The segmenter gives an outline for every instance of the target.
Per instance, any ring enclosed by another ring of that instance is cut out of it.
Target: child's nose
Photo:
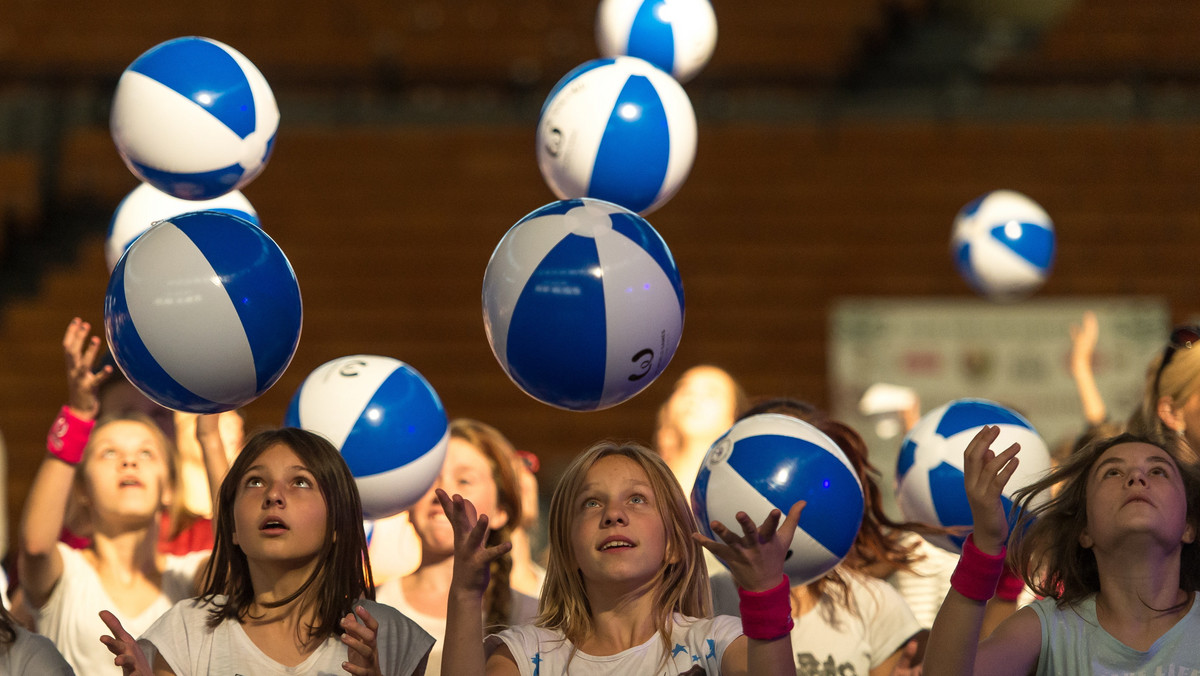
[[[276,505],[283,506],[284,502],[283,494],[277,485],[273,485],[264,493],[264,506]]]
[[[608,526],[620,524],[621,525],[627,525],[627,518],[622,509],[610,507],[604,512],[604,525]]]

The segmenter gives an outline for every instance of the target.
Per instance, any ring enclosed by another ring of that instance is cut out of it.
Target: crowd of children
[[[432,488],[406,515],[404,547],[415,563],[376,586],[369,541],[353,476],[335,447],[319,435],[290,427],[242,435],[240,415],[153,417],[116,392],[118,378],[87,323],[75,318],[66,329],[67,401],[53,424],[19,524],[10,611],[0,606],[0,673],[9,674],[518,674],[529,676],[568,674],[857,674],[864,676],[971,674],[1186,673],[1200,667],[1200,542],[1200,472],[1192,439],[1200,424],[1200,332],[1181,326],[1147,372],[1144,403],[1124,432],[1102,425],[1105,412],[1086,367],[1096,340],[1093,317],[1072,333],[1073,369],[1090,426],[1049,475],[1017,493],[1021,518],[1011,530],[1000,494],[1020,461],[1020,447],[992,448],[998,431],[986,426],[964,450],[964,483],[975,525],[947,583],[918,592],[895,581],[930,576],[918,536],[946,531],[887,517],[880,504],[879,473],[856,430],[801,401],[780,398],[751,404],[730,374],[708,364],[688,371],[659,411],[653,449],[636,442],[601,441],[578,454],[553,485],[546,521],[544,558],[534,560],[530,532],[537,524],[536,456],[516,450],[500,430],[476,420],[452,420],[446,459]],[[818,581],[792,586],[784,573],[784,559],[805,504],[755,522],[741,512],[734,523],[711,523],[716,540],[702,536],[686,494],[706,449],[738,418],[764,412],[794,416],[824,432],[844,451],[865,491],[863,521],[851,553]],[[1016,592],[1024,589],[1032,602],[1018,609]]]

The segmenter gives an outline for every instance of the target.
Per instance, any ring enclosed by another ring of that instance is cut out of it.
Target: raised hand
[[[378,623],[362,605],[354,607],[354,613],[349,613],[340,621],[344,632],[341,639],[348,649],[348,661],[341,665],[345,671],[356,676],[382,676],[377,648],[377,637]]]
[[[724,542],[718,542],[699,533],[693,533],[692,538],[725,562],[739,586],[748,591],[759,592],[772,589],[779,585],[783,576],[783,564],[805,502],[801,501],[793,505],[782,525],[778,525],[782,515],[778,509],[772,510],[760,526],[756,526],[752,519],[744,512],[740,512],[735,516],[742,530],[741,536],[736,534],[717,521],[711,523],[712,531]]]
[[[120,622],[111,612],[105,610],[100,612],[99,616],[112,633],[112,636],[101,635],[100,640],[115,657],[114,664],[122,668],[124,676],[153,676],[153,671],[145,655],[136,641],[123,627]]]
[[[1001,493],[1018,466],[1019,460],[1016,456],[1020,449],[1019,444],[1014,443],[998,455],[990,447],[999,436],[999,428],[995,426],[984,426],[968,444],[964,454],[964,484],[973,518],[975,547],[988,554],[997,554],[1007,540],[1009,528],[1006,511],[1001,498]]]
[[[486,590],[490,577],[490,563],[508,552],[511,548],[511,543],[504,543],[486,548],[485,543],[489,532],[487,515],[478,515],[474,506],[470,501],[457,494],[452,497],[439,487],[435,493],[454,531],[455,548],[452,587],[477,593],[481,596]]]
[[[68,405],[76,416],[85,419],[94,419],[99,411],[99,402],[97,392],[100,384],[112,374],[112,366],[105,366],[101,371],[93,373],[94,365],[100,349],[100,336],[90,336],[91,324],[76,317],[69,324],[64,335],[62,343],[66,365],[68,388]]]

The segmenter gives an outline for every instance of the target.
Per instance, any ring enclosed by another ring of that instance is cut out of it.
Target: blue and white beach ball
[[[110,120],[112,137],[125,163],[137,177],[178,198],[197,200],[210,199],[246,185],[263,170],[273,147],[280,116],[273,93],[259,70],[243,54],[218,41],[200,37],[183,37],[159,44],[137,58],[122,74],[115,91]]]
[[[196,201],[179,199],[161,191],[146,183],[142,183],[125,197],[115,210],[109,225],[105,248],[106,260],[110,273],[120,257],[133,241],[156,222],[193,211],[218,211],[238,216],[256,225],[260,225],[255,209],[241,192],[235,190],[210,200]]]
[[[715,13],[709,0],[601,0],[596,19],[596,39],[601,55],[608,58],[625,55],[641,58],[671,74],[680,83],[686,82],[696,75],[708,62],[714,50],[717,37],[717,25]]]
[[[792,585],[803,584],[822,577],[849,553],[861,525],[864,508],[863,490],[852,464],[833,440],[807,422],[783,414],[763,413],[739,420],[709,449],[699,471],[691,495],[692,506],[704,535],[717,539],[709,526],[715,519],[737,534],[741,532],[735,515],[742,510],[759,525],[774,508],[786,515],[795,502],[806,500],[784,567]]]
[[[373,355],[355,355],[332,360],[318,367],[308,376],[294,395],[286,415],[285,424],[322,434],[338,448],[355,478],[361,498],[365,519],[377,519],[396,514],[416,503],[430,488],[438,476],[444,460],[449,437],[447,417],[439,397],[430,384],[411,366],[393,358]]]
[[[980,294],[994,301],[1005,302],[1017,300],[1034,292],[1044,283],[1053,265],[1056,236],[1051,218],[1041,206],[1023,194],[1009,190],[996,190],[983,195],[964,206],[955,217],[951,249],[960,275]]]
[[[104,317],[107,340],[116,362],[132,384],[157,403],[172,409],[195,413],[212,413],[239,408],[261,395],[279,379],[293,357],[301,333],[302,309],[299,287],[290,263],[276,243],[254,224],[228,213],[204,211],[180,215],[154,225],[131,245],[113,269],[106,293]]]
[[[695,155],[697,130],[694,112],[685,91],[671,76],[643,60],[632,57],[591,60],[572,70],[557,83],[543,105],[537,133],[537,155],[539,168],[548,186],[561,199],[589,197],[613,202],[645,215],[662,206],[678,191],[690,171]]]
[[[521,389],[542,402],[565,409],[584,411],[608,408],[631,398],[656,379],[672,359],[682,333],[684,310],[683,289],[676,265],[664,241],[645,219],[617,205],[597,200],[579,199],[551,203],[522,218],[504,236],[493,253],[484,276],[483,303],[485,328],[492,350],[504,370]]]
[[[966,527],[962,535],[926,536],[930,542],[958,554],[973,522],[964,486],[963,455],[969,443],[982,427],[993,424],[1001,429],[991,448],[998,454],[1014,443],[1020,443],[1019,464],[1001,496],[1012,524],[1018,516],[1013,512],[1011,496],[1016,490],[1037,480],[1050,468],[1049,451],[1044,441],[1030,423],[1015,411],[993,402],[980,399],[959,399],[942,406],[924,415],[905,437],[897,461],[897,503],[905,519],[946,527]]]

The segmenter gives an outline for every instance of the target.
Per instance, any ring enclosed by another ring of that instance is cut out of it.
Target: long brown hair
[[[491,547],[511,540],[511,534],[519,525],[522,519],[520,488],[515,469],[515,454],[512,445],[500,431],[491,426],[476,420],[462,418],[451,421],[449,428],[450,437],[465,441],[483,453],[491,465],[492,478],[497,488],[497,506],[506,512],[508,517],[504,527],[489,531],[487,546]],[[490,631],[497,631],[509,625],[512,607],[512,591],[510,585],[512,562],[511,553],[493,560],[490,566],[490,581],[484,596],[485,627]]]
[[[580,508],[578,499],[588,470],[603,457],[614,456],[628,458],[639,465],[647,476],[665,529],[668,550],[674,563],[664,561],[653,591],[654,622],[663,641],[665,658],[672,646],[670,639],[672,615],[676,613],[693,617],[711,617],[712,603],[707,570],[700,545],[691,538],[697,530],[697,522],[673,473],[659,456],[638,443],[606,441],[593,445],[576,457],[563,473],[552,495],[549,511],[548,536],[549,542],[547,571],[539,606],[538,626],[561,631],[567,640],[577,643],[592,630],[592,611],[582,574],[574,556],[572,544],[572,523]]]
[[[265,451],[280,444],[292,450],[312,475],[325,501],[327,515],[323,549],[316,556],[318,566],[293,594],[265,606],[272,608],[284,606],[311,592],[316,617],[301,640],[319,642],[332,635],[342,633],[339,622],[360,598],[374,599],[375,589],[367,551],[360,497],[353,477],[338,450],[326,439],[311,432],[295,428],[261,431],[249,438],[222,482],[219,492],[212,555],[205,570],[201,600],[212,605],[206,624],[214,629],[227,618],[240,622],[249,617],[255,598],[247,557],[234,542],[234,506],[239,488],[248,470]]]
[[[1040,596],[1056,598],[1059,607],[1071,606],[1100,590],[1100,580],[1094,551],[1079,544],[1080,536],[1087,526],[1087,484],[1092,468],[1105,452],[1118,445],[1128,443],[1145,443],[1162,449],[1175,463],[1182,479],[1187,501],[1187,522],[1200,529],[1200,468],[1180,460],[1179,442],[1174,437],[1126,433],[1112,437],[1097,439],[1065,459],[1063,463],[1039,480],[1016,491],[1012,499],[1020,515],[1010,534],[1008,561],[1013,570],[1020,571],[1028,587]],[[1200,590],[1200,538],[1182,546],[1180,566],[1180,588],[1188,592]],[[1060,484],[1057,494],[1037,505],[1042,496],[1050,495],[1052,487]]]

